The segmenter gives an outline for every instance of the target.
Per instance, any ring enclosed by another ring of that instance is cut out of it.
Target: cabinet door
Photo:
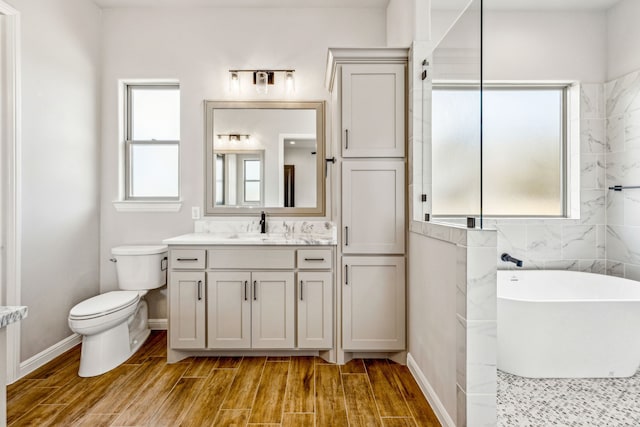
[[[169,287],[170,297],[170,325],[169,330],[171,347],[178,349],[205,349],[205,272],[171,272]]]
[[[297,326],[298,348],[326,349],[332,347],[332,336],[333,324],[332,320],[333,310],[332,285],[332,272],[299,272],[298,277],[298,290],[297,301],[298,309]]]
[[[252,277],[252,348],[285,349],[294,348],[294,272],[253,272]]]
[[[232,349],[249,348],[251,344],[251,274],[247,272],[209,272],[207,278],[208,282],[207,287],[207,348],[221,348]]]
[[[343,305],[343,348],[348,351],[353,350],[383,351],[388,350],[405,350],[405,262],[404,257],[343,257],[342,301]]]
[[[404,157],[405,147],[405,64],[351,64],[342,66],[342,157]]]
[[[404,187],[405,177],[403,160],[390,160],[386,161],[370,160],[349,160],[342,163],[342,208],[343,234],[342,245],[343,253],[352,254],[403,254],[405,250],[405,208]]]

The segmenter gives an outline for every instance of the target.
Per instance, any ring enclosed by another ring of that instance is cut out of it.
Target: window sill
[[[117,212],[178,212],[181,210],[182,202],[180,201],[112,201],[113,204]]]

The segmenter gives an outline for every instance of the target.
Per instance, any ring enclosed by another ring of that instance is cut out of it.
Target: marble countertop
[[[186,234],[164,240],[163,243],[169,245],[316,245],[337,245],[337,230],[335,224],[327,221],[287,220],[267,220],[266,228],[267,233],[260,233],[260,223],[254,219],[252,220],[220,221],[199,220],[195,222],[195,233]]]
[[[337,239],[333,236],[304,234],[264,233],[266,234],[254,233],[191,233],[163,240],[163,243],[169,245],[319,245],[337,245]]]
[[[27,317],[28,310],[26,306],[0,306],[0,328],[5,327],[10,324],[14,323],[23,319]]]

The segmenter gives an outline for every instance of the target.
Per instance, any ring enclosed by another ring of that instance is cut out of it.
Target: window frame
[[[180,196],[181,182],[180,178],[181,174],[180,161],[180,139],[176,140],[136,140],[132,139],[133,121],[132,94],[134,90],[178,90],[180,93],[180,85],[176,82],[155,82],[151,83],[137,82],[124,83],[124,148],[124,201],[150,201],[171,202],[180,201]],[[175,145],[178,149],[177,159],[178,165],[178,194],[175,196],[132,196],[132,155],[133,147],[137,145],[143,146],[160,145]]]
[[[570,119],[569,91],[572,87],[572,83],[524,82],[489,82],[482,85],[482,93],[486,90],[517,90],[521,91],[534,90],[559,90],[561,94],[561,120],[560,163],[561,167],[560,176],[560,192],[562,212],[558,215],[541,215],[525,214],[521,215],[505,214],[498,215],[482,213],[484,218],[506,219],[510,218],[517,219],[531,218],[540,219],[557,219],[570,218],[570,205],[571,191],[569,179],[569,172],[572,167],[569,152],[569,130],[571,126]],[[437,83],[433,82],[433,91],[440,89],[447,90],[471,90],[480,88],[477,84],[464,84],[449,82]],[[479,213],[455,214],[433,214],[433,218],[462,218],[479,215]],[[481,173],[484,166],[481,165]],[[485,190],[481,189],[481,195]]]

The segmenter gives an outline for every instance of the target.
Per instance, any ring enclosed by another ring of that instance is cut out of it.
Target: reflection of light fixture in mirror
[[[240,87],[240,73],[253,73],[253,81],[257,93],[262,94],[267,94],[269,85],[275,85],[275,73],[284,73],[284,89],[287,94],[295,93],[295,80],[294,76],[295,70],[291,69],[279,69],[277,70],[229,70],[230,75],[229,78],[230,90],[234,93],[239,93]]]
[[[231,92],[234,93],[239,93],[240,89],[240,84],[239,73],[236,71],[231,71],[229,77],[229,87]]]
[[[254,74],[254,83],[256,87],[256,92],[260,94],[265,94],[268,92],[268,88],[269,80],[271,80],[271,84],[273,84],[273,74],[266,71],[256,71]]]
[[[232,142],[236,142],[238,143],[242,141],[249,141],[251,135],[247,134],[217,134],[217,136],[218,140],[222,141],[226,138],[227,141]]]
[[[292,145],[295,145],[297,143],[294,141],[290,141],[291,146]]]
[[[294,72],[292,71],[285,71],[285,89],[287,94],[291,94],[295,92],[295,83]]]

